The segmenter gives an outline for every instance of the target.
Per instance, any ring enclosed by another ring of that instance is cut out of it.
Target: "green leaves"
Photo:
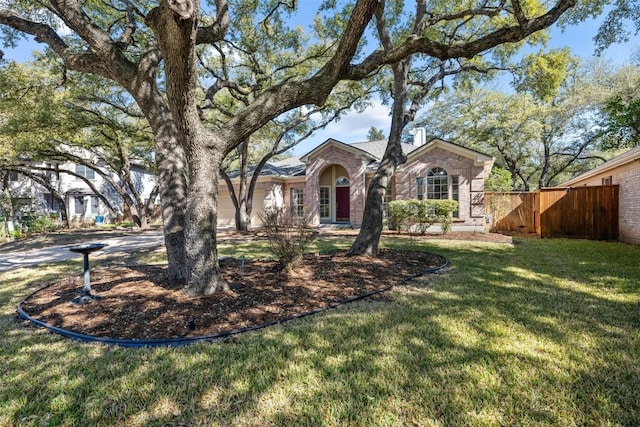
[[[516,75],[516,90],[532,94],[535,98],[544,102],[549,102],[552,98],[556,96],[572,71],[577,67],[578,61],[576,57],[572,56],[569,48],[553,49],[547,53],[542,52],[526,55],[522,61],[524,70],[520,73]]]
[[[485,191],[502,192],[507,192],[512,190],[512,177],[508,170],[498,167],[494,167],[491,172],[485,180]]]
[[[380,130],[373,126],[371,126],[368,132],[367,139],[369,141],[376,141],[385,139],[385,134],[383,130]]]
[[[399,231],[405,230],[410,231],[416,231],[423,234],[434,224],[440,223],[443,233],[450,231],[452,222],[453,213],[458,209],[459,204],[456,200],[440,199],[430,199],[424,200],[411,199],[407,200],[394,200],[389,203],[389,224],[395,229]]]
[[[63,76],[51,71],[50,67],[35,63],[27,64],[12,63],[0,69],[0,114],[3,119],[0,123],[0,139],[5,155],[11,153],[14,158],[46,159],[55,156],[63,156],[70,150],[82,148],[89,150],[103,158],[106,164],[121,165],[125,162],[123,158],[135,152],[139,160],[146,160],[151,164],[152,139],[146,123],[129,97],[116,90],[103,79],[89,75],[81,75],[69,72]]]
[[[603,148],[609,149],[629,148],[640,144],[640,99],[626,99],[620,95],[616,95],[606,103],[604,110],[605,116],[605,138],[603,141]]]

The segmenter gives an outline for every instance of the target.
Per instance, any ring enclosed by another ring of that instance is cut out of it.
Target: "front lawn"
[[[396,287],[387,298],[350,304],[335,310],[219,342],[176,348],[130,349],[78,343],[17,322],[15,314],[16,304],[40,283],[80,271],[80,261],[30,269],[25,268],[0,274],[0,425],[132,425],[304,425],[419,426],[495,425],[640,425],[640,247],[621,244],[574,240],[518,239],[512,244],[435,240],[418,241],[389,236],[384,241],[385,246],[419,248],[448,257],[452,266],[442,274]],[[244,255],[264,254],[264,242],[241,248]],[[323,242],[323,250],[349,241]],[[238,245],[221,248],[238,255]]]

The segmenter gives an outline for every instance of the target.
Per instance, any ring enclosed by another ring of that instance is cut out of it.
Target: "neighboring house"
[[[300,158],[293,158],[268,164],[258,179],[253,201],[252,225],[260,225],[259,214],[264,208],[285,206],[295,213],[305,213],[310,224],[340,223],[358,227],[362,222],[367,189],[383,155],[387,144],[387,140],[349,144],[333,139],[329,139]],[[407,157],[407,162],[398,168],[387,190],[385,202],[412,198],[447,199],[457,200],[460,205],[453,224],[458,228],[484,229],[484,182],[494,163],[493,158],[479,152],[435,138],[427,142],[420,138],[425,132],[417,132],[414,144],[402,144],[402,148]],[[218,214],[218,225],[233,225],[235,211],[226,187],[223,182],[219,188],[220,200]]]
[[[619,185],[619,240],[626,243],[640,244],[640,145],[604,163],[599,166],[564,183],[559,187],[599,186],[615,184]]]
[[[46,179],[50,185],[63,195],[67,210],[61,213],[61,203],[47,188],[34,182],[26,176],[13,172],[8,173],[6,188],[24,200],[25,211],[35,209],[51,213],[57,213],[71,221],[82,222],[94,222],[98,216],[106,221],[110,221],[108,212],[102,201],[98,198],[84,180],[64,172],[65,170],[74,172],[88,179],[110,202],[116,209],[122,211],[124,207],[121,198],[103,178],[92,169],[80,164],[67,163],[33,163],[34,167],[38,166],[56,169],[56,172],[46,171]],[[148,200],[156,182],[155,174],[138,165],[131,165],[135,183],[144,200]]]

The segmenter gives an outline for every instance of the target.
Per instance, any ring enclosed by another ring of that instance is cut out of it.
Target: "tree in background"
[[[509,171],[505,169],[498,167],[494,167],[489,174],[485,180],[485,191],[498,192],[507,192],[512,191],[512,185],[511,175]]]
[[[373,126],[371,126],[368,132],[367,137],[367,141],[377,141],[385,139],[385,134],[383,130],[380,130]]]
[[[431,106],[420,122],[440,136],[494,156],[498,165],[511,173],[513,189],[527,191],[556,184],[576,173],[592,166],[593,160],[603,158],[598,151],[599,132],[595,128],[594,119],[602,103],[601,92],[588,77],[587,69],[579,67],[577,62],[565,49],[525,56],[521,72],[515,82],[516,92],[507,93],[477,88],[465,88],[451,93]]]
[[[636,58],[635,63],[612,70],[604,64],[598,64],[603,69],[597,74],[598,83],[603,89],[602,93],[603,103],[600,116],[601,136],[601,149],[614,151],[627,149],[640,145],[640,58]]]

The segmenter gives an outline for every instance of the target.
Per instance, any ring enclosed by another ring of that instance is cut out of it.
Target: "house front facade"
[[[329,139],[303,156],[269,164],[271,169],[260,177],[253,201],[252,224],[260,226],[259,212],[270,207],[286,207],[295,214],[305,214],[310,225],[340,224],[358,227],[362,224],[367,190],[386,148],[386,140],[348,144],[334,139]],[[408,161],[397,169],[386,191],[385,204],[392,200],[421,199],[453,199],[460,203],[454,219],[454,227],[484,231],[484,182],[493,165],[494,158],[440,139],[433,139],[427,142],[416,139],[413,144],[401,144]],[[219,225],[232,225],[234,211],[226,187],[220,186]]]
[[[640,145],[604,163],[599,166],[564,183],[559,187],[570,187],[612,185],[619,185],[619,215],[618,219],[619,227],[619,240],[627,243],[640,244]]]
[[[22,200],[20,210],[25,212],[34,211],[56,214],[63,218],[68,218],[71,223],[81,224],[99,222],[108,222],[115,219],[110,217],[108,209],[100,198],[96,195],[96,191],[103,195],[120,214],[125,209],[121,197],[105,179],[93,168],[71,162],[53,163],[39,163],[33,163],[33,172],[45,168],[46,172],[39,173],[49,186],[62,196],[64,204],[47,188],[26,176],[15,172],[5,174],[2,191],[6,191],[14,197]],[[130,168],[134,185],[145,202],[150,198],[156,183],[156,177],[154,173],[140,166],[132,164]]]

